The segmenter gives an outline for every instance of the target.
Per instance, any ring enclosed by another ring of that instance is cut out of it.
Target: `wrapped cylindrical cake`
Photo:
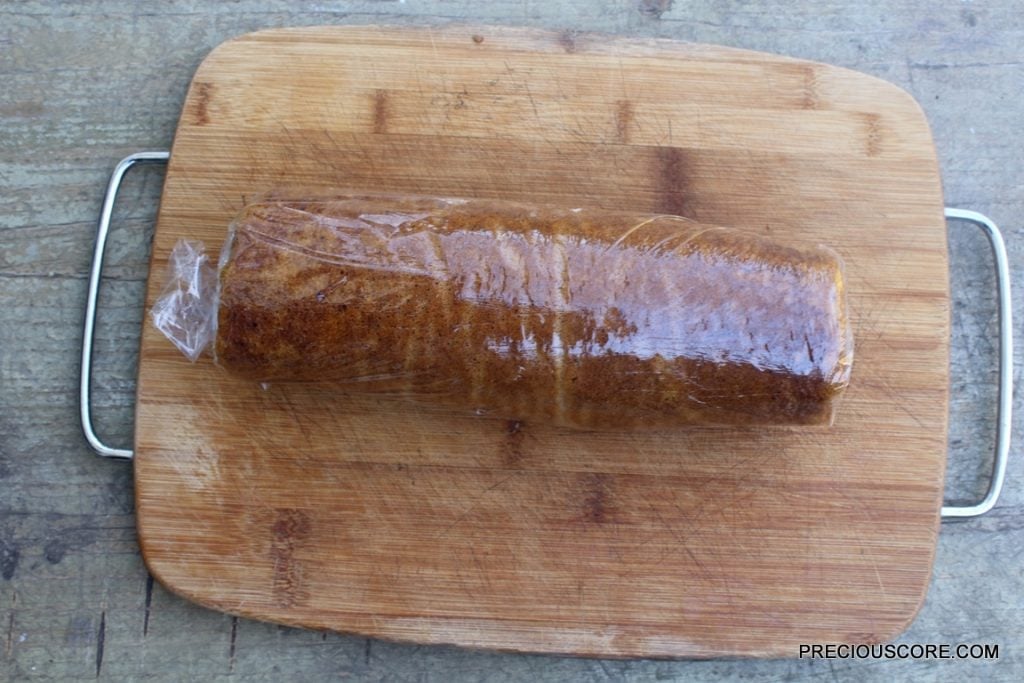
[[[811,425],[832,423],[837,399],[849,381],[853,353],[840,258],[827,247],[796,249],[739,231],[672,216],[535,206],[501,201],[382,196],[351,196],[324,200],[266,200],[246,206],[232,224],[217,271],[169,289],[153,313],[158,325],[181,343],[183,301],[192,301],[191,320],[208,330],[179,345],[191,353],[211,339],[215,361],[230,373],[259,382],[332,382],[340,391],[384,393],[467,412],[586,429],[625,429],[695,425]],[[183,247],[175,253],[194,264],[196,252]]]

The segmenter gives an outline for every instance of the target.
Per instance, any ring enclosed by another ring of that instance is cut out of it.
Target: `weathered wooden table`
[[[1024,677],[1024,487],[1017,446],[1012,454],[1009,480],[999,507],[982,519],[943,525],[928,601],[900,643],[999,643],[1000,660],[618,662],[509,655],[405,645],[283,628],[212,613],[164,592],[145,572],[136,542],[130,465],[94,458],[81,436],[77,414],[78,350],[87,272],[102,187],[114,161],[139,148],[168,148],[191,72],[212,47],[229,37],[262,27],[338,23],[436,24],[451,21],[539,26],[720,43],[834,63],[877,75],[908,89],[921,103],[933,127],[949,205],[981,209],[1003,226],[1018,293],[1024,290],[1021,217],[1024,213],[1024,172],[1019,137],[1024,111],[1024,14],[1013,0],[948,3],[940,7],[922,0],[899,3],[674,3],[668,0],[550,3],[326,2],[300,13],[266,0],[246,0],[207,8],[179,2],[144,7],[107,1],[3,3],[0,27],[0,351],[0,677],[15,680],[85,678],[310,679],[345,676],[365,680],[630,680],[807,678],[862,679],[975,677],[1016,681]],[[983,236],[951,224],[953,332],[949,499],[974,497],[984,489],[995,420],[995,283]],[[149,239],[163,174],[151,168],[134,175],[125,187],[110,245],[96,349],[95,398],[99,428],[110,443],[131,443],[134,378]]]

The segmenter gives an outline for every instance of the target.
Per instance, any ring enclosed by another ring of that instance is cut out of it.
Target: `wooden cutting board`
[[[219,46],[199,68],[189,91],[173,147],[154,243],[148,304],[159,294],[169,250],[180,237],[199,239],[219,250],[229,221],[246,199],[287,186],[322,193],[338,188],[497,198],[673,213],[795,242],[830,244],[844,257],[857,348],[852,380],[833,429],[690,429],[657,433],[581,433],[413,408],[400,403],[332,394],[314,386],[258,386],[230,379],[207,359],[192,365],[148,323],[144,328],[139,375],[135,473],[140,541],[150,570],[169,589],[212,608],[259,619],[424,643],[605,656],[796,655],[800,642],[878,642],[894,637],[912,620],[926,593],[938,529],[946,447],[949,305],[945,230],[937,162],[927,122],[912,97],[891,84],[840,68],[735,49],[640,39],[511,29],[331,27],[265,31]]]

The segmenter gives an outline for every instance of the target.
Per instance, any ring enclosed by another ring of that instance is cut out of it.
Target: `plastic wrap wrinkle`
[[[530,206],[499,201],[370,196],[339,199],[268,201],[247,206],[232,225],[232,240],[221,263],[216,359],[231,372],[258,381],[331,381],[351,390],[392,394],[483,414],[587,428],[666,426],[689,424],[830,424],[836,398],[848,382],[853,349],[843,296],[841,260],[830,249],[793,249],[738,231],[676,217]]]
[[[179,240],[169,255],[167,284],[151,309],[151,317],[154,325],[187,357],[194,363],[216,337],[218,298],[218,271],[210,262],[203,243],[197,241]]]

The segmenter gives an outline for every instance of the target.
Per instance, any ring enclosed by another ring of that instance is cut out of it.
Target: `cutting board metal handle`
[[[946,219],[970,222],[982,229],[990,243],[996,267],[999,323],[999,364],[997,425],[995,455],[988,491],[982,500],[971,505],[961,506],[942,506],[941,513],[942,519],[976,517],[984,514],[995,506],[1003,487],[1010,445],[1012,397],[1013,357],[1013,338],[1009,268],[1005,245],[1000,231],[994,222],[978,212],[946,207],[945,212]]]
[[[99,220],[90,273],[83,332],[80,377],[80,412],[82,427],[86,438],[92,448],[102,457],[130,460],[133,456],[133,450],[116,448],[106,445],[96,433],[92,423],[90,395],[91,382],[92,348],[98,299],[105,248],[112,212],[123,177],[131,168],[140,163],[155,162],[166,163],[170,155],[168,151],[138,152],[122,159],[115,168],[108,183]]]
[[[1009,451],[1012,402],[1013,344],[1009,268],[1004,242],[1000,231],[994,222],[980,213],[963,209],[945,208],[946,219],[970,222],[983,230],[991,245],[997,273],[999,324],[999,364],[997,429],[995,457],[991,479],[985,497],[979,502],[964,506],[944,505],[941,509],[942,519],[978,517],[994,507],[1000,495],[1004,482]],[[117,164],[108,183],[99,220],[90,274],[82,343],[80,387],[80,412],[83,431],[91,447],[102,457],[131,460],[134,454],[132,450],[107,446],[97,434],[92,423],[90,398],[92,350],[97,305],[105,248],[113,209],[122,180],[129,170],[140,163],[167,163],[170,155],[169,151],[148,151],[128,155]]]

